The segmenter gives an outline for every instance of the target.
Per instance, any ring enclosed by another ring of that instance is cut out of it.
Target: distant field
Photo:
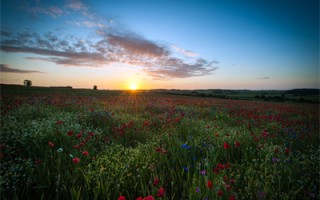
[[[164,93],[176,95],[194,96],[212,98],[230,99],[239,100],[249,100],[264,101],[283,102],[306,103],[320,103],[320,89],[306,89],[284,90],[227,90],[213,89],[211,90],[163,90],[160,92]]]
[[[0,199],[100,199],[200,199],[319,199],[320,168],[319,113],[319,104],[314,102],[309,103],[305,100],[314,101],[312,95],[298,96],[287,91],[181,91],[177,90],[129,91],[118,91],[60,88],[29,87],[1,85],[0,170]],[[284,101],[274,102],[278,98],[262,99],[262,95],[273,97],[282,95]],[[297,101],[284,99],[298,97]]]

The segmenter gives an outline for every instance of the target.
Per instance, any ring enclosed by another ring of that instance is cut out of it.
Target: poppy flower
[[[163,187],[160,187],[158,191],[157,196],[161,198],[162,197],[164,196],[165,191]]]
[[[240,144],[237,140],[235,143],[236,148],[237,147],[241,146],[240,145]]]
[[[229,198],[229,200],[235,200],[235,198],[232,194]]]
[[[81,138],[82,136],[82,134],[80,133],[76,135],[77,138]]]
[[[125,196],[120,196],[119,195],[118,200],[126,200]]]
[[[154,200],[154,197],[151,195],[149,195],[142,200]]]
[[[84,151],[83,150],[82,155],[87,156],[89,155],[88,151]]]
[[[213,184],[211,180],[208,180],[207,183],[207,187],[211,189],[213,189]]]
[[[80,162],[80,159],[76,157],[72,159],[73,163],[75,163],[76,164]]]
[[[50,140],[48,143],[49,148],[50,147],[53,148],[55,146],[54,143],[53,144]]]
[[[154,178],[153,185],[154,186],[155,186],[159,183],[159,179],[157,177],[155,180]]]
[[[68,136],[72,136],[73,135],[73,131],[68,131],[67,134]]]
[[[223,195],[223,191],[222,190],[218,190],[217,194],[218,196],[222,196]]]
[[[290,153],[290,149],[289,148],[285,148],[285,154],[289,154]]]
[[[229,149],[229,144],[225,142],[224,143],[224,149]]]
[[[138,198],[135,199],[137,200],[143,200],[143,198],[142,197],[138,197]]]

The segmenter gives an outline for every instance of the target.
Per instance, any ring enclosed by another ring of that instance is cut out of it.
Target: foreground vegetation
[[[1,98],[0,182],[1,190],[1,199],[220,199],[319,199],[320,154],[319,143],[319,104],[297,104],[261,102],[163,95],[133,92],[60,90],[46,89],[16,88],[12,91],[2,87]]]

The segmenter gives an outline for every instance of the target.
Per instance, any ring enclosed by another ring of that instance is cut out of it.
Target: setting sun
[[[133,90],[137,90],[137,88],[138,88],[136,83],[131,83],[130,85],[130,89]]]

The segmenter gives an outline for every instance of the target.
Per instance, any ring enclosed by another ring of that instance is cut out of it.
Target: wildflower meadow
[[[80,91],[75,90],[51,92],[43,89],[38,91],[32,88],[22,88],[14,92],[3,89],[1,95],[0,185],[1,199],[6,200],[16,199],[119,200],[187,199],[191,200],[204,199],[319,199],[320,160],[319,135],[319,104],[250,101],[155,94],[147,91]]]

